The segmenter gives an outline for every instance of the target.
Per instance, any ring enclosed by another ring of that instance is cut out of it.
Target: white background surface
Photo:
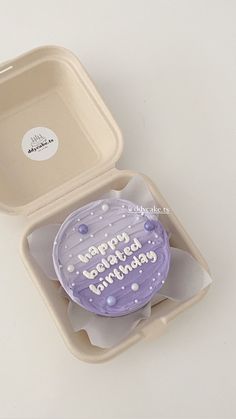
[[[0,1],[0,61],[5,61],[29,49],[44,44],[58,44],[69,48],[78,55],[92,77],[123,131],[125,142],[124,153],[119,167],[136,169],[151,176],[208,261],[215,280],[213,287],[205,299],[175,320],[160,340],[136,345],[111,362],[101,365],[89,365],[76,360],[66,349],[38,293],[17,255],[19,239],[27,220],[0,215],[1,293],[0,316],[0,418],[99,419],[236,418],[235,378],[236,310],[235,220],[236,206],[236,135],[235,116],[236,94],[236,2],[228,0],[130,1],[80,0]]]

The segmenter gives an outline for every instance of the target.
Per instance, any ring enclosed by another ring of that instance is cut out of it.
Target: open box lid
[[[122,136],[118,127],[77,58],[69,51],[59,47],[43,47],[31,51],[10,62],[0,66],[0,209],[6,212],[29,214],[114,167],[121,154],[123,146]]]

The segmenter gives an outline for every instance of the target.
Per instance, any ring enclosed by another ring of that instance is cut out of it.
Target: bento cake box
[[[122,152],[123,142],[121,133],[117,125],[76,56],[69,51],[60,47],[46,46],[31,51],[11,61],[0,65],[0,128],[1,142],[0,165],[0,207],[2,211],[14,214],[23,214],[28,218],[27,228],[22,237],[20,249],[23,261],[31,276],[41,293],[68,347],[75,356],[87,362],[102,362],[110,359],[140,340],[153,338],[161,334],[171,319],[200,299],[206,293],[205,289],[186,302],[180,304],[166,299],[152,307],[151,317],[140,324],[130,336],[115,347],[103,349],[92,345],[84,331],[74,332],[67,316],[68,301],[59,291],[59,282],[50,280],[45,275],[30,254],[27,237],[38,227],[52,223],[61,223],[71,212],[89,202],[95,200],[104,193],[113,189],[121,189],[137,174],[128,170],[120,171],[115,166]],[[208,271],[206,262],[171,210],[170,215],[159,216],[161,221],[166,229],[171,230],[171,245],[187,251]],[[144,176],[143,177],[153,196],[160,206],[170,208],[151,180]]]

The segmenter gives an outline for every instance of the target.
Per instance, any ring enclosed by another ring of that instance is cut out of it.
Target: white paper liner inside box
[[[68,299],[68,314],[72,327],[75,332],[82,330],[86,331],[90,340],[91,344],[103,348],[109,348],[119,343],[129,335],[141,321],[149,318],[151,314],[151,306],[167,298],[177,302],[181,302],[186,301],[205,288],[213,281],[208,273],[203,268],[188,252],[172,247],[170,269],[166,280],[159,293],[144,307],[133,313],[119,317],[104,317],[91,313],[69,299],[69,297],[61,287],[61,291]],[[28,238],[29,248],[31,254],[45,274],[48,280],[57,280],[52,258],[53,245],[55,237],[60,227],[60,224],[50,224],[39,228],[33,231]],[[141,207],[148,208],[158,208],[158,203],[153,198],[142,177],[137,175],[127,184],[125,188],[119,191],[113,190],[99,198],[120,198],[129,200]]]

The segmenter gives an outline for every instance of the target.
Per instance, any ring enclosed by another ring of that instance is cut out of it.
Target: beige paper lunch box
[[[174,317],[199,300],[205,294],[206,290],[200,292],[193,298],[183,303],[176,303],[169,300],[165,300],[153,306],[151,317],[140,324],[130,336],[117,346],[109,349],[102,349],[92,345],[84,331],[75,333],[72,328],[67,315],[67,300],[58,292],[59,282],[49,280],[32,258],[29,251],[27,237],[37,227],[52,223],[61,223],[69,213],[88,202],[96,199],[103,193],[111,189],[122,189],[136,173],[116,169],[116,164],[122,152],[122,136],[118,127],[76,56],[64,48],[48,46],[36,49],[0,66],[0,129],[1,143],[0,166],[0,206],[3,211],[14,214],[24,214],[28,220],[28,227],[22,236],[21,247],[21,254],[23,261],[46,303],[56,323],[67,346],[76,357],[86,362],[102,362],[110,359],[142,339],[156,338]],[[173,213],[167,216],[162,216],[161,220],[165,227],[171,231],[171,245],[186,250],[208,271],[207,264]],[[161,207],[169,207],[150,179],[144,178],[153,195]],[[42,141],[47,141],[47,147],[42,147]]]

